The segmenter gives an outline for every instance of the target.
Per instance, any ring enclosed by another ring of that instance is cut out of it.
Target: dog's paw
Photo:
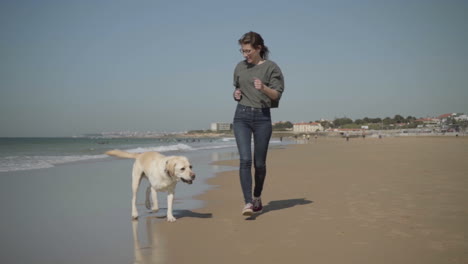
[[[138,220],[138,215],[132,215],[132,220],[135,220],[133,221]]]
[[[167,216],[167,221],[170,222],[175,222],[176,220],[176,218],[172,216]]]
[[[153,213],[157,213],[159,210],[159,208],[153,208],[149,210],[151,211],[149,212]]]

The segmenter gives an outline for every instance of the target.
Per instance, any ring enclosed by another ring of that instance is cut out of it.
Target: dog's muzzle
[[[194,179],[195,179],[196,175],[193,173],[190,174],[191,180],[189,180],[182,178],[181,179],[184,183],[191,184],[192,184]]]

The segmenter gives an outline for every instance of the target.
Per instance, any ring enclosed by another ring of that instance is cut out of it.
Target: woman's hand
[[[267,86],[263,84],[261,80],[257,78],[255,78],[254,81],[254,88],[268,96],[269,98],[273,100],[277,100],[279,96],[278,92],[276,90],[272,89]]]
[[[262,91],[264,89],[264,85],[260,79],[255,78],[254,81],[254,86],[257,90]]]
[[[237,89],[234,91],[233,98],[234,96],[234,100],[239,101],[240,101],[242,97],[242,93],[240,89]]]

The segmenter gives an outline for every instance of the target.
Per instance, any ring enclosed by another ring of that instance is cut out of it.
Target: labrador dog
[[[150,184],[151,191],[151,195],[153,202],[151,209],[154,213],[159,210],[157,196],[157,191],[161,191],[168,192],[167,201],[168,205],[167,212],[167,221],[175,223],[176,219],[173,215],[172,210],[176,184],[180,180],[191,185],[195,178],[195,174],[192,170],[192,166],[187,158],[183,156],[165,156],[157,152],[131,153],[119,150],[112,150],[104,153],[108,155],[123,158],[135,159],[132,172],[132,217],[135,221],[138,217],[138,212],[136,208],[136,195],[141,181],[143,177],[147,178]]]

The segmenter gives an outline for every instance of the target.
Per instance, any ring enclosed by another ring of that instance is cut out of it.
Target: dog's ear
[[[176,164],[173,158],[169,158],[166,162],[165,171],[170,177],[174,177],[175,175],[175,166]]]

